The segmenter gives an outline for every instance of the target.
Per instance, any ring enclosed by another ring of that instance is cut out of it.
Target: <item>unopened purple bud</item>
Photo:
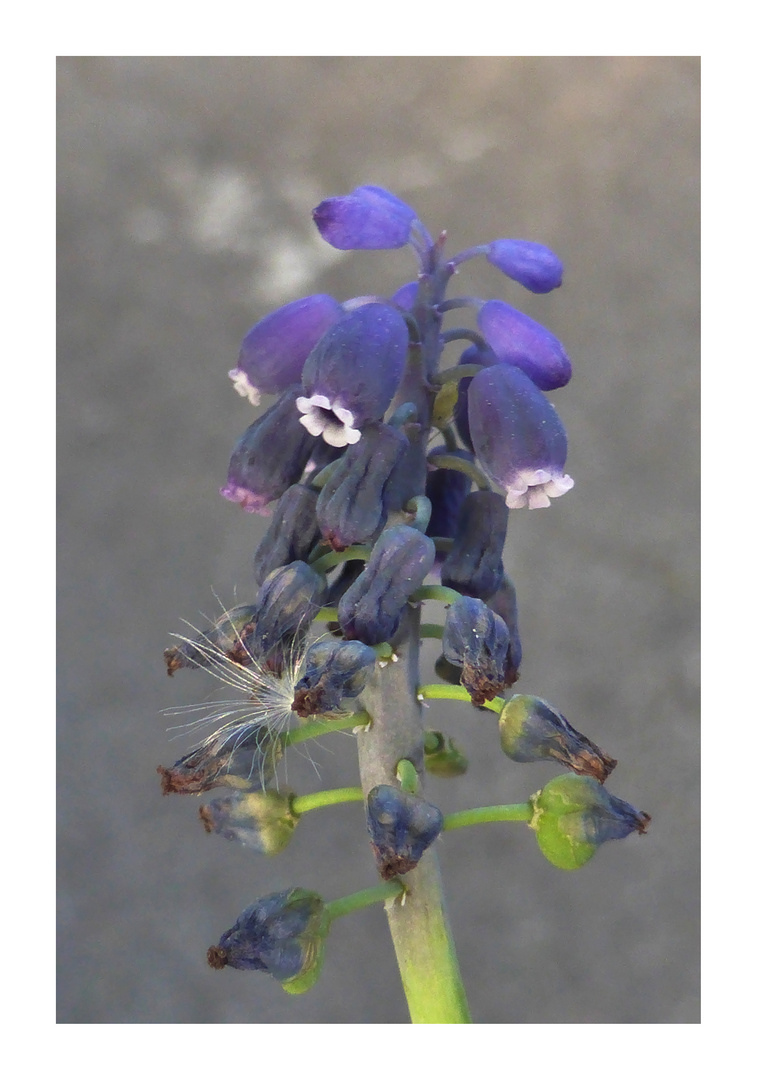
[[[394,308],[382,303],[371,303],[357,309],[343,318],[323,336],[306,361],[302,377],[304,391],[296,400],[301,423],[312,436],[322,436],[327,443],[339,447],[359,441],[364,424],[382,419],[398,388],[404,368],[409,339],[407,327],[401,314]]]
[[[510,239],[501,239],[490,244],[488,248],[487,259],[502,272],[534,293],[547,293],[561,285],[563,269],[562,262],[550,249],[539,243],[524,240]]]
[[[541,390],[548,391],[564,386],[569,382],[572,372],[571,363],[560,341],[547,329],[521,312],[500,300],[491,300],[483,304],[478,313],[478,326],[498,360],[511,364],[522,370]]]
[[[603,784],[617,763],[586,737],[572,727],[564,716],[540,698],[524,695],[514,695],[503,707],[499,720],[500,739],[503,752],[515,762],[534,762],[542,760],[553,760],[580,775],[591,776]]]
[[[292,811],[292,795],[269,790],[264,792],[249,792],[233,791],[230,795],[210,800],[199,809],[199,816],[207,832],[217,834],[226,839],[238,842],[259,853],[269,855],[278,854],[288,845],[299,819]]]
[[[401,430],[383,423],[365,425],[359,443],[349,446],[331,472],[318,497],[317,504],[317,518],[323,538],[334,550],[343,550],[351,545],[365,542],[374,538],[386,524],[388,513],[400,509],[404,492],[403,485],[392,482],[401,468],[409,448],[408,438]]]
[[[384,530],[376,542],[370,557],[363,571],[341,598],[338,608],[339,623],[347,639],[357,639],[368,645],[374,645],[391,640],[398,630],[403,612],[412,593],[418,589],[434,564],[435,548],[430,538],[410,526],[398,525]]]
[[[324,578],[303,561],[296,561],[274,571],[266,577],[260,589],[257,600],[257,612],[253,631],[249,639],[249,647],[253,655],[266,655],[283,642],[290,642],[306,633],[324,600],[326,592],[326,583]]]
[[[495,492],[482,490],[470,493],[465,499],[460,510],[458,525],[451,549],[444,561],[441,571],[442,584],[468,596],[486,599],[497,591],[501,585],[504,577],[502,554],[507,532],[509,512],[505,499]]]
[[[427,459],[429,469],[426,484],[426,495],[430,500],[432,508],[431,516],[426,531],[429,536],[450,538],[454,536],[457,529],[461,507],[470,490],[471,478],[457,469],[434,468],[434,458],[443,455],[454,456],[473,463],[473,455],[463,450],[451,451],[440,446],[430,452]]]
[[[264,789],[274,776],[275,768],[284,753],[279,735],[262,724],[254,728],[223,728],[200,746],[182,757],[171,768],[159,767],[163,794],[176,793],[197,794],[219,786],[224,786],[249,791]]]
[[[570,490],[575,482],[563,472],[567,455],[567,437],[557,412],[545,396],[521,370],[508,364],[499,364],[478,372],[468,390],[470,431],[475,451],[482,469],[488,478],[505,489],[507,506],[511,508],[550,506],[550,500]]]
[[[507,686],[512,686],[519,679],[519,670],[522,660],[522,648],[518,626],[518,613],[516,591],[511,578],[505,573],[500,589],[487,599],[487,605],[504,620],[508,628],[510,636],[507,659]]]
[[[304,485],[292,485],[281,497],[272,516],[270,525],[255,553],[253,564],[256,579],[260,584],[273,571],[294,561],[305,561],[321,535],[316,517],[318,492]]]
[[[328,930],[328,919],[322,898],[313,892],[298,887],[265,896],[244,910],[232,928],[223,934],[218,944],[208,950],[207,958],[211,968],[220,969],[228,966],[242,970],[258,970],[266,972],[284,984],[312,973],[315,977],[322,963],[323,946]]]
[[[238,503],[248,512],[259,512],[272,501],[279,498],[293,484],[299,481],[317,440],[301,426],[295,400],[301,395],[301,387],[297,386],[288,391],[247,429],[234,448],[229,466],[227,483],[221,490],[221,494],[230,501]]]
[[[473,704],[481,706],[495,697],[507,686],[507,653],[509,642],[509,632],[505,622],[481,600],[470,597],[462,597],[451,605],[447,615],[443,638],[443,654],[448,661],[462,667],[461,682],[470,694]]]
[[[243,340],[237,364],[229,373],[237,392],[249,399],[254,406],[260,404],[260,394],[277,394],[300,382],[303,367],[308,355],[329,327],[341,318],[344,313],[340,304],[327,294],[316,294],[290,303],[270,313],[252,327]]]
[[[367,821],[369,834],[381,877],[387,880],[410,871],[415,868],[426,850],[437,837],[443,828],[443,815],[439,809],[417,796],[389,785],[378,785],[371,790],[366,798]]]
[[[348,195],[329,198],[321,202],[313,212],[313,219],[320,233],[327,242],[339,250],[371,250],[400,248],[409,242],[413,222],[417,216],[414,210],[390,192],[380,187],[368,185],[358,187]]]
[[[359,641],[324,640],[311,645],[304,657],[304,673],[295,688],[292,710],[302,717],[335,712],[340,709],[343,699],[354,699],[362,693],[375,667],[376,655],[373,649]]]
[[[400,287],[393,295],[391,299],[394,304],[401,309],[407,311],[412,311],[417,300],[419,287],[417,281],[412,281]]]

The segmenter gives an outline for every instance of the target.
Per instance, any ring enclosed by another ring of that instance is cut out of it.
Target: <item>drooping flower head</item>
[[[488,245],[487,260],[508,276],[534,293],[547,293],[561,285],[563,269],[561,260],[548,247],[535,242],[516,239],[500,239]]]
[[[372,250],[400,248],[409,242],[412,225],[417,218],[415,211],[395,195],[383,188],[371,185],[364,185],[356,188],[349,195],[333,197],[322,201],[313,212],[313,220],[324,239],[335,248],[342,250]]]
[[[249,330],[243,341],[236,367],[228,373],[239,395],[248,398],[253,405],[260,404],[260,394],[277,394],[300,382],[303,367],[307,357],[327,329],[344,315],[343,307],[329,295],[317,294],[287,304],[264,317]]]
[[[508,662],[509,630],[504,621],[481,600],[464,596],[453,603],[448,611],[442,640],[444,657],[451,663],[462,668],[460,681],[470,694],[473,703],[480,706],[494,698],[508,686]]]
[[[281,497],[288,488],[299,481],[307,464],[316,440],[299,422],[300,418],[295,402],[301,393],[301,387],[296,386],[284,393],[275,404],[253,422],[237,442],[232,453],[226,485],[221,489],[221,494],[230,501],[238,503],[248,512],[261,512],[270,502]]]
[[[491,300],[484,303],[479,310],[477,319],[479,328],[498,360],[519,367],[541,390],[548,391],[567,385],[572,375],[571,363],[561,343],[552,333],[528,316],[500,300]]]
[[[322,898],[314,892],[300,888],[293,888],[262,897],[243,911],[232,928],[222,935],[218,944],[207,951],[208,964],[215,969],[230,967],[242,970],[260,970],[268,973],[290,990],[294,989],[293,983],[297,980],[303,990],[313,984],[322,964],[323,949],[329,923]]]
[[[573,481],[564,471],[567,454],[567,436],[556,410],[526,374],[510,364],[501,363],[480,371],[471,382],[468,392],[468,412],[472,442],[481,467],[488,478],[505,489],[507,506],[511,508],[550,506],[550,500],[563,494],[573,487]]]
[[[443,815],[439,809],[416,795],[383,783],[373,788],[366,797],[366,810],[369,835],[381,877],[387,880],[395,876],[407,873],[417,865],[425,851],[441,832],[443,825]]]
[[[409,449],[409,442],[404,432],[393,426],[379,422],[366,425],[358,442],[348,447],[334,467],[320,492],[317,502],[317,519],[324,539],[334,550],[343,550],[351,545],[365,542],[374,538],[386,523],[389,512],[400,509],[404,493],[404,486],[393,482],[402,468]]]
[[[312,436],[320,436],[331,445],[337,447],[358,442],[365,423],[382,419],[398,388],[405,363],[409,337],[405,320],[395,308],[383,303],[369,303],[348,314],[325,333],[307,359],[302,372],[303,393],[296,400],[301,423]]]

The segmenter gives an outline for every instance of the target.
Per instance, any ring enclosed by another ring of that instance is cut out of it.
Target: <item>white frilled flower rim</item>
[[[322,436],[326,443],[336,448],[357,443],[361,437],[361,431],[355,427],[355,415],[349,410],[331,402],[325,395],[317,394],[308,397],[300,397],[296,399],[296,405],[301,414],[300,422],[313,437]]]
[[[525,508],[545,508],[549,506],[552,498],[557,498],[573,488],[574,480],[566,474],[553,475],[543,469],[537,470],[522,470],[506,487],[506,504],[510,509]]]

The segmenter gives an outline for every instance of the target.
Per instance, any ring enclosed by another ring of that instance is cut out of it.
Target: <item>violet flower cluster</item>
[[[323,239],[341,251],[409,248],[418,262],[418,276],[388,296],[361,295],[341,300],[319,293],[285,304],[249,329],[230,377],[235,389],[257,407],[264,395],[276,398],[242,433],[232,450],[222,495],[248,512],[269,515],[269,526],[250,564],[258,594],[222,616],[212,627],[166,651],[167,670],[204,668],[252,692],[253,703],[269,688],[262,720],[231,720],[174,765],[160,770],[164,792],[200,793],[219,786],[233,789],[200,810],[205,829],[271,854],[288,843],[298,818],[297,799],[272,789],[290,726],[358,712],[365,687],[377,684],[410,615],[424,599],[441,599],[447,608],[444,626],[433,637],[441,641],[440,670],[478,706],[500,708],[500,746],[512,761],[551,760],[590,781],[534,802],[533,828],[551,830],[541,849],[557,865],[579,865],[578,856],[554,854],[554,846],[580,844],[580,860],[602,842],[644,829],[649,818],[604,792],[603,783],[615,763],[541,699],[520,696],[495,704],[518,679],[522,656],[515,588],[502,560],[511,511],[547,507],[574,486],[566,470],[567,434],[550,396],[571,379],[571,362],[555,334],[503,300],[446,296],[461,265],[479,255],[518,286],[540,295],[561,286],[563,264],[545,245],[519,239],[499,239],[447,256],[445,233],[435,240],[409,205],[381,187],[363,186],[320,203],[312,216]],[[266,897],[247,909],[209,954],[211,965],[266,970],[286,985],[318,967],[326,924],[319,897],[295,888]],[[408,874],[445,827],[442,811],[399,781],[366,792],[367,831],[382,879]],[[460,776],[468,762],[451,740],[432,730],[425,742],[428,770],[438,776]],[[476,329],[446,324],[462,308],[471,309]],[[445,365],[449,350],[462,340],[468,347]],[[570,815],[569,828],[559,824],[562,805]]]

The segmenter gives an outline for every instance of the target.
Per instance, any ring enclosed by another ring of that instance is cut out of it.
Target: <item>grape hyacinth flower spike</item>
[[[255,899],[206,954],[211,968],[267,972],[291,995],[312,988],[322,967],[325,939],[337,918],[383,903],[411,1023],[471,1023],[446,907],[436,843],[443,835],[450,861],[459,850],[456,829],[519,822],[533,829],[544,857],[561,870],[578,869],[607,841],[646,831],[650,817],[607,792],[602,785],[616,762],[535,695],[504,696],[519,677],[526,646],[527,677],[539,678],[539,647],[521,641],[515,590],[502,562],[511,509],[546,506],[574,484],[565,472],[568,436],[546,394],[567,384],[572,365],[560,341],[544,327],[502,300],[447,295],[461,265],[478,256],[535,295],[549,292],[562,284],[562,262],[548,247],[530,241],[497,239],[448,255],[446,231],[432,236],[411,206],[386,188],[366,184],[320,202],[312,215],[323,240],[342,251],[392,250],[416,263],[398,288],[356,288],[350,300],[317,293],[287,302],[250,328],[230,375],[237,390],[256,405],[261,394],[278,395],[237,440],[222,495],[248,511],[274,514],[255,552],[242,545],[239,588],[255,578],[258,595],[229,609],[202,633],[193,630],[164,654],[168,675],[185,668],[222,683],[224,698],[167,710],[192,720],[180,726],[204,736],[172,766],[158,768],[164,793],[201,795],[199,819],[208,834],[237,842],[251,856],[271,856],[310,843],[322,808],[353,802],[364,808],[356,833],[376,859],[369,887],[327,901],[307,888],[286,888]],[[462,705],[466,744],[510,769],[510,762],[546,762],[571,769],[525,801],[443,812],[443,790],[472,768],[467,755],[425,713],[441,699]],[[284,785],[292,750],[338,731],[354,739],[360,784],[293,793]],[[351,845],[333,841],[322,850],[325,876],[336,879]],[[441,644],[434,683],[422,685],[420,661],[427,638]],[[461,307],[476,313],[476,330],[449,324]],[[506,860],[514,849],[494,837],[490,850]],[[462,340],[467,345],[457,361],[444,350]],[[507,936],[487,941],[499,954]]]

